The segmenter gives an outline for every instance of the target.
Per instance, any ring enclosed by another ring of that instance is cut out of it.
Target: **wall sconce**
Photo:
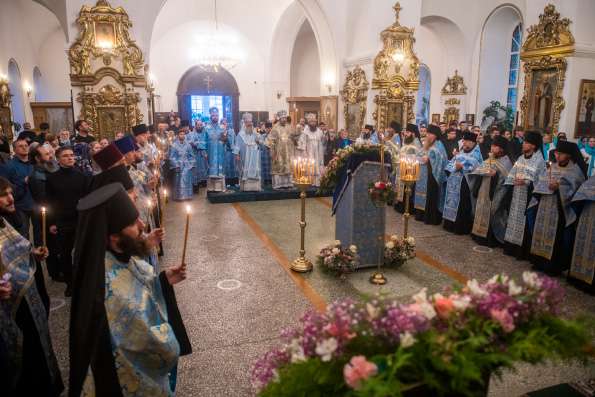
[[[24,89],[28,98],[31,98],[32,92],[33,91],[31,85],[27,82],[26,81],[23,85],[23,89]]]
[[[280,90],[276,92],[276,96],[279,101],[281,99],[283,95],[283,91]]]
[[[405,54],[399,49],[398,49],[394,51],[392,55],[392,59],[399,65],[401,66],[402,65],[405,58]]]
[[[156,77],[153,73],[149,72],[147,76],[148,77],[147,82],[147,88],[150,90],[154,90],[157,83],[157,81]]]
[[[334,83],[334,77],[331,73],[327,73],[323,79],[323,85],[327,88],[329,95],[331,94]]]
[[[7,75],[3,74],[0,74],[0,82],[4,83],[8,83],[8,79]]]

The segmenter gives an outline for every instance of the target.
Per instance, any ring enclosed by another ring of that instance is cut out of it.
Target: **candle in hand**
[[[42,222],[42,241],[43,247],[47,247],[46,227],[46,208],[44,207],[41,208]]]
[[[186,220],[184,238],[183,249],[182,256],[182,260],[181,264],[185,263],[186,252],[188,235],[189,230],[190,210],[190,206],[186,205]]]

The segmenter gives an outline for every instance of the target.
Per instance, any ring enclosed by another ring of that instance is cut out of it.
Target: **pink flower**
[[[441,297],[436,299],[434,303],[435,309],[437,313],[440,318],[444,319],[448,318],[450,314],[454,309],[454,304],[452,300],[449,298]]]
[[[376,364],[368,361],[365,356],[355,356],[351,358],[349,363],[344,366],[343,372],[345,381],[351,388],[355,389],[359,388],[362,380],[365,380],[372,376],[376,375],[378,371]]]
[[[499,323],[505,332],[508,333],[512,332],[515,328],[513,317],[510,314],[507,309],[501,310],[495,309],[491,309],[490,313],[491,319],[498,323]]]
[[[377,182],[376,182],[374,186],[375,186],[376,189],[382,189],[382,190],[386,188],[386,183],[379,181]]]

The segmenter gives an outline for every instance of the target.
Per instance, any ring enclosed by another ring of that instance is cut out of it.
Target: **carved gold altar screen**
[[[0,136],[4,135],[12,141],[13,135],[12,129],[11,106],[11,95],[8,83],[8,81],[0,77]]]
[[[544,131],[557,131],[561,113],[565,106],[565,102],[562,96],[567,65],[566,56],[574,52],[574,38],[569,29],[571,21],[567,18],[560,18],[560,14],[556,11],[554,5],[549,4],[544,8],[544,13],[540,15],[538,24],[531,26],[528,30],[528,36],[522,47],[521,58],[524,63],[523,69],[525,74],[524,94],[520,104],[524,128]]]
[[[127,132],[133,126],[143,121],[143,110],[147,111],[148,95],[143,55],[140,49],[130,37],[128,30],[132,25],[126,12],[122,7],[113,8],[106,0],[98,0],[95,6],[82,6],[77,22],[80,30],[79,36],[69,49],[70,75],[73,92],[76,96],[75,111],[79,112],[79,117],[87,120],[91,125],[96,136],[113,137],[118,131]]]
[[[367,105],[367,93],[369,86],[364,70],[358,65],[353,70],[348,72],[346,78],[343,88],[340,93],[344,104],[343,112],[345,121],[345,128],[348,130],[350,139],[356,139],[359,135],[363,127],[366,115]]]
[[[447,77],[446,82],[441,91],[444,107],[443,121],[448,124],[452,121],[460,121],[461,109],[465,107],[464,101],[467,93],[467,89],[462,76],[458,75],[458,71],[456,69],[453,77]]]
[[[415,93],[419,85],[419,61],[413,50],[413,44],[415,40],[413,36],[413,29],[401,26],[399,22],[399,14],[402,9],[398,1],[393,8],[396,15],[396,22],[381,32],[383,47],[374,60],[374,74],[372,82],[372,90],[378,90],[374,100],[376,109],[373,115],[377,128],[383,130],[391,121],[395,120],[403,125],[414,120]]]

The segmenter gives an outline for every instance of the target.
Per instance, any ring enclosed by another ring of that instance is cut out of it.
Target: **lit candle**
[[[190,211],[190,206],[186,205],[186,219],[185,230],[183,247],[182,258],[182,262],[180,263],[184,264],[185,262],[187,243],[188,235],[189,231]]]
[[[167,189],[163,189],[164,201],[167,205],[168,201],[168,196]]]
[[[147,202],[147,209],[148,207],[146,223],[147,225],[147,230],[151,229],[150,228],[150,218],[153,204],[151,199],[148,199]]]
[[[47,247],[46,226],[46,208],[44,207],[41,208],[42,222],[42,239],[43,247]]]

